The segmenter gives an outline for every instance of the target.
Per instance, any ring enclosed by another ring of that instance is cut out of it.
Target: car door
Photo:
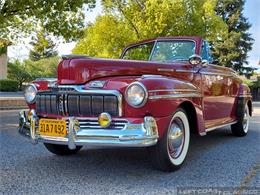
[[[201,86],[202,84],[203,103],[205,124],[205,128],[207,129],[230,122],[232,120],[231,115],[234,102],[234,98],[230,90],[232,85],[232,76],[229,70],[220,66],[215,65],[209,64],[201,68],[200,72],[202,81]],[[210,62],[211,60],[208,43],[205,40],[202,45],[201,52],[202,60],[206,60]]]

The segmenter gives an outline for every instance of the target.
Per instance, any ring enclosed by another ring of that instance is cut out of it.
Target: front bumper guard
[[[26,111],[21,111],[19,115],[19,133],[31,139],[34,144],[39,142],[57,144],[68,145],[69,149],[74,149],[78,146],[87,145],[94,145],[128,147],[144,147],[151,146],[156,144],[158,140],[158,129],[156,121],[153,117],[149,116],[144,117],[144,122],[139,124],[127,123],[125,127],[119,130],[117,129],[81,129],[77,118],[73,117],[68,117],[69,123],[66,137],[60,137],[40,136],[37,125],[39,120],[34,110],[31,110],[29,117]]]

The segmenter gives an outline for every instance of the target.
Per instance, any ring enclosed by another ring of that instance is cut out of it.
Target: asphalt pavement
[[[63,157],[54,155],[48,152],[42,144],[33,145],[26,140],[17,133],[17,126],[18,110],[0,111],[0,194],[122,194],[176,194],[176,189],[213,188],[220,190],[238,190],[260,188],[260,107],[254,109],[254,117],[251,118],[249,132],[246,137],[238,138],[231,135],[230,128],[223,128],[209,133],[203,137],[192,135],[191,140],[190,149],[185,163],[180,170],[170,173],[166,173],[156,170],[151,166],[149,156],[146,149],[130,148],[109,148],[85,147],[76,155]]]

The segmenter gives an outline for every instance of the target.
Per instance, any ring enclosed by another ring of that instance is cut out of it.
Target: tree
[[[84,37],[78,43],[73,51],[75,53],[83,53],[91,56],[108,57],[118,57],[120,52],[123,48],[128,43],[143,39],[152,38],[160,36],[198,35],[213,41],[217,39],[222,39],[226,31],[226,26],[220,17],[216,15],[214,9],[215,9],[216,1],[212,0],[140,0],[103,0],[102,2],[105,14],[99,17],[94,24],[88,26],[85,31]],[[102,39],[102,41],[98,41],[98,39]],[[115,48],[116,52],[112,49]]]
[[[213,53],[215,58],[219,60],[220,64],[225,66],[230,67],[242,74],[251,75],[254,69],[249,67],[245,67],[244,65],[249,63],[247,61],[248,53],[252,48],[253,40],[250,33],[248,31],[251,26],[248,21],[243,15],[243,10],[245,2],[244,0],[218,0],[216,8],[216,13],[222,17],[223,21],[227,24],[228,28],[228,33],[225,39],[219,41],[215,43],[214,47],[214,51]]]
[[[20,60],[16,60],[13,62],[9,62],[8,65],[8,78],[15,81],[18,81],[19,85],[19,89],[21,89],[23,83],[25,82],[29,82],[37,78],[48,77],[57,77],[57,68],[59,59],[58,55],[54,57],[50,57],[45,59],[43,59],[36,61],[26,60],[22,62],[18,61]]]
[[[33,37],[31,42],[29,43],[34,47],[30,50],[29,57],[30,59],[34,61],[55,56],[58,54],[56,48],[56,46],[52,40],[47,34],[41,31],[39,32],[38,32],[36,37]]]
[[[18,82],[19,88],[21,91],[22,85],[24,82],[28,82],[32,80],[32,77],[29,71],[28,70],[28,65],[24,64],[26,63],[21,63],[17,60],[13,61],[15,62],[9,62],[8,65],[8,79],[10,79],[14,80]]]
[[[125,45],[136,40],[137,38],[130,28],[121,20],[111,15],[106,15],[97,17],[95,24],[88,26],[85,30],[84,38],[79,41],[77,45],[73,50],[73,53],[77,53],[86,54],[90,56],[108,57],[113,58],[118,58],[121,52]]]
[[[0,0],[0,19],[1,23],[0,28],[0,34],[2,38],[5,38],[11,41],[24,37],[30,34],[36,30],[40,24],[49,33],[53,33],[54,36],[61,36],[67,41],[75,39],[81,36],[81,31],[84,26],[84,22],[83,5],[86,4],[91,8],[93,8],[95,4],[95,0],[55,0],[51,1],[47,0]]]
[[[39,61],[25,60],[24,62],[28,67],[29,71],[31,74],[32,79],[34,79],[42,77],[57,77],[57,69],[60,58],[59,56],[53,56],[55,57],[51,57],[38,60]]]

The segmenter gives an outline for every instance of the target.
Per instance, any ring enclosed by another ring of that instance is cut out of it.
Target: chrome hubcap
[[[170,156],[175,159],[179,157],[183,149],[185,139],[184,136],[185,136],[184,131],[184,125],[181,119],[180,118],[176,118],[173,120],[168,133],[168,147]]]

